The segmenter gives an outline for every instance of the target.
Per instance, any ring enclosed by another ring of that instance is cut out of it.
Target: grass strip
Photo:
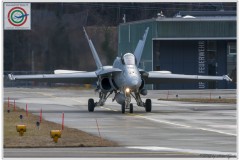
[[[61,138],[59,138],[58,143],[53,142],[53,140],[50,136],[50,130],[61,130],[61,124],[56,123],[47,121],[42,119],[39,130],[36,125],[36,122],[39,121],[39,116],[34,115],[29,112],[27,118],[25,110],[16,107],[16,111],[13,111],[13,105],[10,105],[10,113],[7,112],[8,108],[8,104],[4,102],[4,148],[36,148],[59,147],[104,147],[117,146],[117,143],[104,139],[76,129],[65,126],[64,127]],[[23,136],[19,136],[19,134],[16,130],[16,125],[20,125],[18,124],[23,124],[27,126],[27,130]],[[20,120],[20,115],[23,115],[23,121]],[[97,126],[96,129],[97,131]]]
[[[237,102],[237,100],[235,99],[205,99],[189,98],[167,98],[169,99],[164,98],[161,98],[157,100],[171,101],[175,101],[190,102],[205,103],[225,103],[236,104]]]

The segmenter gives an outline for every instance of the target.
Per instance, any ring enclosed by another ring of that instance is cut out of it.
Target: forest
[[[56,69],[83,70],[89,71],[97,69],[96,67],[87,42],[83,32],[83,26],[85,26],[88,33],[94,44],[102,62],[105,65],[112,65],[113,60],[117,56],[118,36],[118,25],[123,22],[123,16],[126,15],[126,22],[134,21],[153,18],[162,11],[165,17],[172,17],[180,11],[218,11],[222,10],[227,11],[236,11],[236,3],[135,3],[130,3],[31,3],[31,30],[4,30],[4,39],[3,43],[4,49],[4,71],[39,71],[43,72],[48,71],[52,71]]]

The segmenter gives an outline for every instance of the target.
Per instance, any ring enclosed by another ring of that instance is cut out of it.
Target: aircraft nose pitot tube
[[[124,94],[120,93],[117,93],[115,97],[115,98],[117,102],[117,103],[122,104],[125,102],[125,98]]]

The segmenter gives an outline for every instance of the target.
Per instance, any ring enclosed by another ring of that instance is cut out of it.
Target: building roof
[[[189,15],[196,17],[205,17],[212,16],[210,17],[216,16],[214,17],[225,16],[236,16],[236,11],[180,11],[175,15],[177,16],[181,16],[183,17]]]
[[[207,16],[203,15],[204,16],[195,16],[197,15],[201,15],[200,13],[203,13],[203,11],[194,11],[189,12],[185,11],[180,11],[179,13],[183,14],[179,17],[170,17],[172,18],[166,17],[155,17],[151,19],[148,19],[135,21],[124,23],[119,24],[121,25],[125,25],[141,23],[145,23],[157,21],[159,22],[164,21],[236,21],[237,19],[235,10],[230,12],[230,11],[226,13],[226,11],[220,11],[208,13],[205,14],[209,16]],[[187,13],[195,13],[191,15],[187,15]],[[210,12],[209,10],[208,12]],[[235,12],[235,16],[234,14]],[[217,14],[218,13],[220,14]],[[182,16],[183,15],[185,16]]]

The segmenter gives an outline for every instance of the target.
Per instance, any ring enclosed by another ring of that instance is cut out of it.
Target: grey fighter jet
[[[133,105],[131,101],[132,96],[136,101],[138,106],[145,108],[146,112],[151,112],[152,106],[151,99],[147,99],[144,103],[141,98],[141,95],[147,95],[147,91],[145,88],[145,84],[149,84],[171,82],[179,82],[206,81],[212,81],[221,80],[232,81],[227,75],[219,76],[186,75],[180,74],[173,74],[169,71],[152,71],[148,72],[138,68],[141,57],[149,29],[149,27],[146,29],[142,39],[138,43],[134,52],[135,53],[126,53],[120,57],[116,57],[113,66],[103,66],[100,60],[93,44],[91,40],[88,36],[85,28],[83,28],[85,35],[91,50],[92,54],[97,66],[97,70],[92,72],[79,71],[65,70],[55,70],[53,74],[29,75],[14,75],[10,74],[8,75],[10,80],[44,81],[46,82],[61,83],[93,83],[97,82],[97,87],[96,89],[99,93],[99,99],[96,103],[91,97],[88,101],[88,111],[93,113],[95,107],[104,105],[108,97],[113,93],[115,95],[113,99],[114,100],[121,105],[121,109],[122,113],[125,113],[125,109],[129,109],[129,113],[133,113]]]

